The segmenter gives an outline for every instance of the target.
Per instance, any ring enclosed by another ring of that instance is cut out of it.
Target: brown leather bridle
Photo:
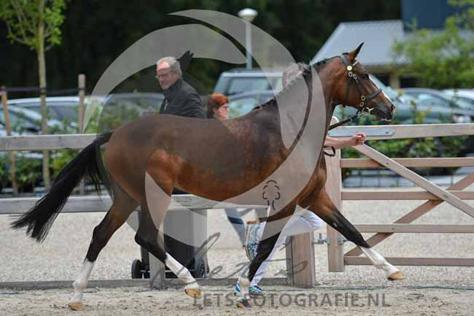
[[[354,84],[360,96],[360,100],[359,107],[356,113],[352,116],[340,122],[333,124],[329,126],[329,130],[330,130],[354,120],[359,117],[362,112],[371,113],[373,109],[368,107],[368,103],[377,97],[382,91],[380,88],[368,95],[365,95],[362,90],[362,85],[358,76],[354,71],[355,66],[357,65],[358,61],[356,60],[351,64],[348,59],[346,54],[340,55],[340,57],[344,65],[345,65],[348,79],[346,85],[344,101],[341,103],[344,107],[347,103],[348,99],[351,85]]]

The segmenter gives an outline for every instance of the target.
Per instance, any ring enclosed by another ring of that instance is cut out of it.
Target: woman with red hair
[[[218,93],[213,93],[209,98],[207,104],[207,117],[209,118],[213,118],[221,120],[225,120],[228,119],[229,113],[229,107],[228,103],[229,103],[228,97],[222,94]]]
[[[222,94],[218,93],[212,93],[207,102],[207,117],[216,119],[220,120],[224,120],[228,119],[229,113],[228,97]],[[227,217],[231,223],[238,235],[242,245],[242,247],[245,247],[245,225],[238,210],[235,208],[226,208],[225,210]]]

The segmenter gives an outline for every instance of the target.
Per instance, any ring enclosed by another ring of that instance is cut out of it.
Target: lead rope
[[[344,125],[354,120],[360,116],[361,111],[359,109],[355,114],[346,119],[334,124],[330,125],[328,129],[328,131],[333,129],[342,125]]]

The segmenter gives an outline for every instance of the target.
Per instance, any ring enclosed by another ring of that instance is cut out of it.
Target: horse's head
[[[391,120],[394,106],[390,100],[371,80],[368,73],[356,58],[363,44],[362,42],[356,49],[348,53],[343,53],[341,56],[333,58],[328,61],[327,67],[324,67],[328,75],[333,76],[332,95],[331,95],[333,104],[339,104],[351,106],[362,112],[366,112],[374,115],[381,120]]]

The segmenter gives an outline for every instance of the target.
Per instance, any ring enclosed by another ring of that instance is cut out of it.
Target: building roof
[[[395,41],[403,40],[404,35],[403,24],[401,20],[384,20],[380,21],[345,22],[341,22],[312,60],[311,63],[346,52],[350,51],[357,47],[361,42],[365,43],[358,57],[361,63],[366,66],[385,66],[393,64],[394,60],[393,51],[392,47]]]

